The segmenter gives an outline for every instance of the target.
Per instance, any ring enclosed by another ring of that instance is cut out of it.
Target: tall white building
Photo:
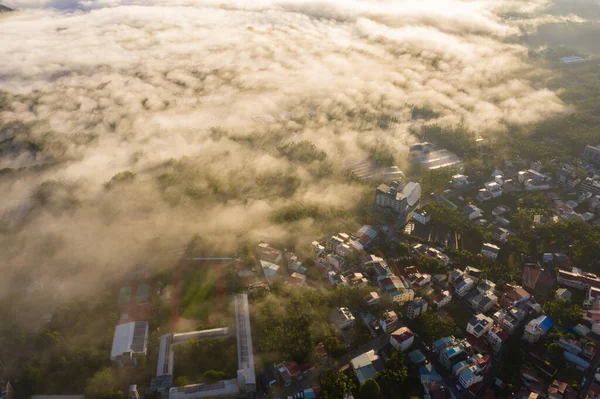
[[[405,215],[409,207],[415,205],[419,200],[421,196],[421,187],[419,183],[410,182],[405,185],[400,181],[393,181],[390,185],[384,184],[379,185],[376,191],[376,205],[380,210],[387,211],[392,211],[401,215]]]

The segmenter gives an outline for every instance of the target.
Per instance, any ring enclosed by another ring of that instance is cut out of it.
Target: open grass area
[[[149,287],[147,284],[143,284],[139,286],[138,285],[136,292],[136,301],[139,303],[147,302],[149,297]]]
[[[131,286],[121,287],[119,294],[119,304],[124,305],[129,303],[131,298],[132,287]]]
[[[217,273],[214,269],[208,268],[196,268],[192,269],[188,268],[184,273],[182,281],[182,289],[180,305],[179,309],[181,317],[188,319],[201,320],[206,320],[211,313],[216,310],[216,287]]]

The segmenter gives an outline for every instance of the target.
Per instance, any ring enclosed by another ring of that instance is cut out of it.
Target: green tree
[[[406,380],[408,373],[403,352],[395,350],[386,362],[386,368],[377,374],[376,377],[380,385],[382,392],[388,397],[401,397],[398,393],[402,385]]]
[[[381,390],[379,384],[374,379],[370,378],[364,381],[359,390],[359,399],[376,399],[380,396]]]
[[[333,370],[329,370],[320,375],[319,379],[322,391],[322,397],[325,399],[339,399],[344,398],[346,393],[352,391],[355,387],[354,383],[346,374]]]
[[[544,312],[554,321],[559,325],[565,327],[570,327],[579,323],[583,315],[583,310],[578,305],[574,304],[569,305],[564,299],[557,299],[553,301],[549,301],[544,304]]]
[[[113,370],[109,368],[106,368],[99,371],[92,377],[85,390],[85,396],[94,399],[122,399],[124,396],[122,391],[117,388],[117,382],[114,375]]]
[[[547,352],[551,360],[557,364],[561,362],[563,358],[564,350],[561,346],[556,343],[551,343],[547,348]]]

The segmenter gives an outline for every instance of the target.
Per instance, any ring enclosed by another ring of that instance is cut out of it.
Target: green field
[[[132,287],[131,286],[121,287],[119,294],[119,303],[120,305],[124,305],[129,303],[131,298]]]
[[[180,314],[182,318],[197,320],[205,320],[212,312],[216,310],[216,280],[217,276],[214,270],[207,268],[198,268],[194,269],[187,269],[184,273],[182,281],[182,288],[180,306]]]
[[[147,284],[143,284],[139,286],[138,285],[136,292],[136,301],[139,303],[147,302],[149,297],[149,287]]]

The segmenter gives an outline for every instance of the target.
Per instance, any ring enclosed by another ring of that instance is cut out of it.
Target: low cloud
[[[553,92],[533,89],[530,80],[536,73],[526,62],[526,48],[513,44],[521,29],[501,17],[506,12],[536,12],[548,6],[546,2],[426,1],[190,1],[54,1],[18,0],[7,4],[23,10],[2,18],[0,58],[0,130],[13,143],[1,166],[20,170],[0,177],[2,192],[13,192],[1,211],[13,218],[15,208],[27,203],[33,209],[0,236],[0,248],[12,248],[4,265],[7,287],[19,277],[25,281],[41,279],[69,291],[151,259],[158,259],[182,246],[192,233],[200,233],[215,245],[232,250],[241,239],[280,237],[304,244],[324,232],[309,217],[290,225],[273,224],[273,216],[286,207],[313,203],[325,209],[349,210],[370,188],[348,183],[341,164],[366,157],[370,146],[379,143],[400,152],[414,140],[408,133],[412,106],[428,107],[440,114],[437,123],[445,125],[463,124],[484,135],[503,129],[505,123],[527,124],[565,108]],[[328,155],[327,160],[303,163],[288,159],[276,149],[283,143],[309,141]],[[124,170],[135,173],[135,177],[106,190],[105,182]],[[390,127],[379,122],[392,116],[396,122]]]

